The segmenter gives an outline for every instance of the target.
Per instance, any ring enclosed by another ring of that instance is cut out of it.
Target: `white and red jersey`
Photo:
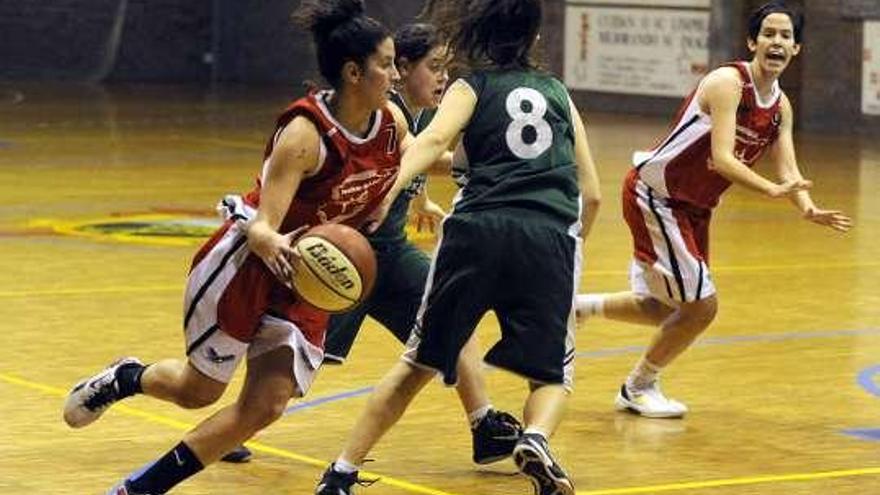
[[[278,119],[275,132],[265,148],[264,171],[281,131],[297,116],[308,118],[321,134],[318,168],[301,182],[278,231],[286,233],[305,225],[314,226],[326,223],[340,223],[359,228],[388,192],[399,170],[400,154],[396,122],[390,111],[385,109],[375,111],[366,137],[354,136],[341,126],[328,110],[326,103],[329,92],[319,92],[295,101]],[[248,251],[246,232],[231,219],[224,224],[194,257],[185,300],[185,325],[188,337],[188,354],[194,352],[219,330],[241,342],[251,343],[267,316],[292,323],[312,347],[322,348],[328,315],[298,300],[295,294],[272,274],[259,257]],[[259,208],[261,179],[256,186],[243,200],[254,209]]]
[[[641,180],[661,197],[683,202],[696,207],[710,209],[717,205],[721,195],[732,183],[711,169],[711,135],[712,119],[710,115],[702,111],[698,101],[702,84],[686,98],[668,135],[654,148],[647,152],[638,152],[633,155],[633,163]],[[772,94],[767,101],[762,101],[752,78],[747,62],[732,62],[723,66],[736,68],[742,80],[742,96],[737,112],[735,156],[746,165],[751,167],[777,138],[781,117],[780,105],[782,93],[777,81],[773,85]]]
[[[282,130],[297,116],[308,118],[316,127],[321,136],[318,169],[302,181],[280,228],[280,233],[289,232],[303,225],[315,225],[327,223],[342,223],[358,229],[369,214],[376,208],[392,185],[399,169],[400,159],[397,125],[392,113],[386,108],[374,112],[368,134],[364,137],[353,135],[340,125],[330,112],[326,104],[332,91],[320,91],[295,101],[278,119],[275,133],[268,143],[264,154],[267,162]],[[254,207],[259,207],[260,183],[258,179],[257,187],[245,197],[245,202]]]

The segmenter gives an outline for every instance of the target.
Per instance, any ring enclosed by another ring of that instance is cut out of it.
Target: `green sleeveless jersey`
[[[477,99],[475,110],[463,134],[462,141],[466,171],[461,182],[464,186],[454,206],[454,213],[497,210],[514,215],[524,215],[557,224],[566,229],[579,221],[581,200],[574,156],[574,135],[568,92],[562,83],[550,75],[537,71],[482,71],[462,78],[475,92]]]
[[[427,174],[420,174],[414,178],[410,184],[399,195],[392,204],[384,221],[374,233],[367,235],[368,239],[374,247],[381,247],[406,241],[405,227],[407,222],[409,206],[412,199],[421,193],[425,186]],[[390,98],[402,111],[407,121],[410,133],[416,135],[425,128],[433,117],[435,110],[422,110],[417,115],[412,115],[401,95],[396,92],[391,92]]]

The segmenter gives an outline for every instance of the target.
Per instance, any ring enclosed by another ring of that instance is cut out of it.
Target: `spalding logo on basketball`
[[[376,276],[376,262],[375,255],[366,238],[354,229],[340,224],[325,224],[311,229],[296,242],[295,247],[301,257],[291,282],[298,295],[308,303],[320,309],[330,312],[341,312],[349,310],[364,300],[371,291]]]

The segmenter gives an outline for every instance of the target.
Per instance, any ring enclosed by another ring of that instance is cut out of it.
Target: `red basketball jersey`
[[[711,117],[700,109],[697,96],[701,85],[684,100],[671,131],[655,148],[647,152],[634,153],[633,161],[641,180],[662,196],[703,208],[714,208],[718,203],[721,195],[732,183],[711,169]],[[771,98],[765,102],[760,99],[750,73],[747,62],[734,62],[723,65],[736,68],[742,80],[742,96],[737,112],[735,156],[750,168],[777,138],[781,121],[780,104],[782,92],[777,81],[773,86]]]
[[[310,176],[302,180],[281,225],[280,232],[285,233],[304,225],[314,226],[326,223],[341,223],[358,228],[389,191],[399,169],[400,157],[396,125],[392,114],[386,108],[373,113],[369,133],[364,137],[353,136],[333,118],[325,102],[330,92],[319,92],[296,101],[279,117],[273,137],[268,142],[265,153],[264,170],[281,130],[299,114],[314,123],[321,137],[318,169]],[[214,325],[240,341],[251,342],[265,313],[292,322],[312,345],[322,348],[328,315],[298,300],[293,292],[276,279],[256,255],[244,252],[247,237],[228,220],[201,249],[192,261],[194,269],[204,260],[214,260],[209,268],[210,275],[196,281],[192,306],[186,313],[198,315],[204,325]],[[254,207],[259,207],[261,179],[246,197],[245,202]]]
[[[384,197],[393,183],[399,169],[400,155],[396,122],[388,109],[377,110],[373,115],[369,131],[365,137],[353,135],[340,125],[330,112],[326,103],[331,91],[321,91],[295,101],[278,119],[275,133],[266,145],[264,169],[282,129],[297,116],[308,118],[317,128],[321,137],[318,170],[302,181],[279,230],[283,233],[291,231],[303,225],[314,226],[327,223],[342,223],[358,229]],[[259,204],[261,179],[258,179],[256,188],[246,196],[245,201],[256,208]]]

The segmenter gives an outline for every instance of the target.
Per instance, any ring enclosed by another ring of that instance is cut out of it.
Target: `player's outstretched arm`
[[[452,84],[445,94],[435,116],[426,129],[417,136],[411,146],[404,154],[401,165],[401,181],[407,183],[415,176],[426,171],[434,164],[439,161],[451,161],[451,155],[448,151],[450,145],[462,131],[470,120],[477,103],[477,97],[472,89],[464,82],[460,80]]]
[[[781,112],[782,116],[778,138],[775,143],[771,146],[769,156],[779,178],[784,183],[793,183],[804,179],[798,166],[793,140],[793,125],[794,119],[792,106],[784,93],[781,100]],[[789,198],[807,220],[820,225],[826,226],[838,231],[845,232],[849,230],[853,224],[851,219],[841,211],[835,210],[825,210],[816,206],[807,190],[802,190],[791,194]]]

